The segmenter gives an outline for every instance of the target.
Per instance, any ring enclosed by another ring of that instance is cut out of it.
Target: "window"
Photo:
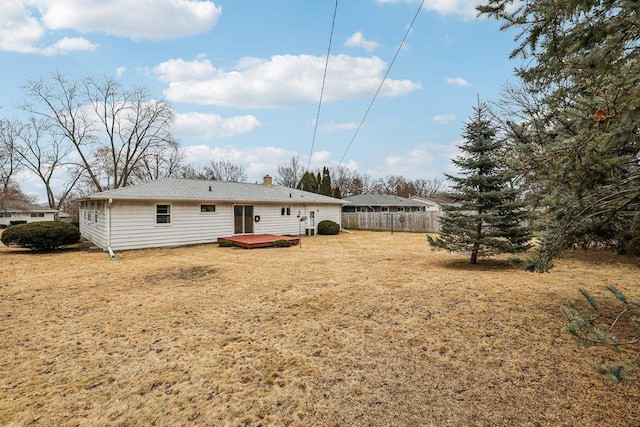
[[[285,206],[287,207],[281,207],[281,215],[283,216],[285,215],[290,216],[291,214],[291,207],[289,206]]]
[[[156,224],[170,224],[171,222],[171,206],[169,205],[156,205]]]
[[[7,212],[0,212],[0,218],[11,218],[11,213]]]
[[[89,212],[91,211],[87,212],[87,218],[88,222],[91,222],[92,218],[91,212]]]
[[[205,213],[216,212],[216,206],[214,205],[200,205],[200,209],[201,213]]]
[[[387,207],[382,207],[381,210],[383,212],[388,212],[389,210],[389,208]]]
[[[98,221],[98,211],[96,211],[98,210],[94,211],[94,222],[97,223]]]
[[[397,210],[399,212],[404,212],[405,208],[404,210],[404,207],[398,207]]]
[[[37,218],[39,217],[41,218],[45,216],[43,212],[42,214],[41,212],[39,213],[32,213],[29,215],[33,218]]]

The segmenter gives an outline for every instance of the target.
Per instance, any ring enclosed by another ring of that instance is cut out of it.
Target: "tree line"
[[[247,173],[243,166],[226,160],[212,160],[201,168],[185,163],[185,155],[179,142],[172,133],[175,117],[173,108],[166,100],[153,98],[151,90],[143,86],[125,87],[118,79],[108,76],[87,76],[80,78],[70,78],[60,73],[49,76],[26,80],[23,86],[24,100],[19,107],[24,113],[24,119],[0,119],[0,210],[9,203],[32,202],[20,189],[15,178],[25,171],[38,177],[45,191],[48,207],[71,213],[77,210],[72,200],[80,196],[167,177],[247,182]],[[304,171],[298,156],[294,155],[289,162],[277,165],[277,184],[338,197],[369,192],[396,194],[401,196],[434,194],[444,188],[444,182],[438,179],[412,181],[398,175],[376,180],[342,166],[334,169],[325,168],[315,171]]]

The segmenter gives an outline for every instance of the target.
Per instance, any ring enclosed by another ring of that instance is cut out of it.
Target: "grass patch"
[[[637,295],[638,262],[611,254],[577,252],[557,261],[552,273],[539,275],[512,268],[506,256],[465,269],[469,257],[431,251],[423,234],[358,232],[306,239],[302,248],[282,255],[277,251],[221,251],[214,245],[119,252],[119,261],[111,261],[105,253],[77,251],[24,256],[17,250],[0,247],[0,367],[0,425],[9,425],[273,425],[317,426],[334,425],[433,425],[634,425],[640,417],[640,385],[637,369],[617,387],[591,369],[591,364],[624,358],[604,348],[581,349],[565,331],[560,307],[569,299],[579,300],[582,286],[603,301],[605,284],[614,284],[629,295]]]

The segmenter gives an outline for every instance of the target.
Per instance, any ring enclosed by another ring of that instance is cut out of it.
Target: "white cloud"
[[[191,164],[197,168],[203,166],[212,160],[217,161],[223,160],[232,162],[244,167],[247,173],[249,182],[262,182],[262,177],[267,174],[275,178],[277,171],[277,164],[289,162],[291,156],[298,153],[271,146],[261,147],[248,147],[240,148],[229,145],[222,147],[213,147],[205,145],[185,146],[184,149],[186,162]]]
[[[178,137],[214,139],[228,137],[235,135],[247,133],[252,131],[261,124],[254,115],[236,116],[228,118],[223,118],[217,115],[194,112],[177,113],[176,116],[174,132]]]
[[[466,20],[474,19],[477,15],[476,7],[487,2],[484,0],[429,0],[424,3],[423,8],[426,10],[433,11],[445,15],[453,15],[461,17]],[[375,0],[379,4],[406,3],[418,3],[418,0]]]
[[[57,42],[41,50],[44,55],[51,56],[68,53],[74,51],[94,51],[98,45],[93,44],[87,40],[83,38],[71,38],[65,37]]]
[[[345,46],[350,47],[359,47],[364,49],[368,52],[371,52],[380,46],[378,42],[372,41],[365,39],[361,32],[356,32],[345,41]]]
[[[114,0],[106,2],[102,0],[73,0],[59,1],[47,0],[42,16],[42,21],[47,28],[55,30],[70,29],[85,33],[90,32],[100,32],[116,36],[130,38],[136,40],[142,39],[155,40],[169,39],[198,34],[207,31],[213,27],[221,14],[221,8],[210,1],[180,0],[159,1],[155,0]]]
[[[471,85],[468,81],[463,78],[459,77],[448,77],[448,76],[444,79],[447,84],[454,86],[463,87],[471,86]]]
[[[116,68],[116,74],[118,77],[122,77],[125,73],[127,70],[128,69],[124,66],[121,66]]]
[[[434,116],[433,121],[435,123],[439,125],[443,125],[451,123],[455,120],[455,115],[451,114],[449,115],[438,115]]]
[[[32,53],[38,50],[33,46],[44,36],[45,30],[33,16],[23,2],[9,0],[0,3],[0,50],[24,53]]]
[[[169,84],[168,88],[164,90],[164,96],[173,101],[241,108],[252,108],[290,106],[317,102],[320,92],[325,62],[325,57],[306,55],[276,55],[267,60],[256,58],[242,58],[236,65],[235,69],[230,71],[215,68],[208,60],[185,61],[181,59],[173,59],[159,64],[155,69],[159,79]],[[370,98],[379,85],[387,65],[384,61],[377,57],[355,57],[347,55],[330,56],[324,95],[324,101],[366,98]],[[408,80],[397,80],[387,79],[380,92],[380,96],[400,96],[408,94],[419,89],[421,84]]]
[[[357,130],[359,123],[355,122],[348,122],[338,123],[331,121],[319,126],[319,130],[326,132],[341,131],[348,131]]]
[[[43,41],[46,36],[55,37],[55,30],[74,30],[81,33],[92,33],[96,32],[134,39],[160,40],[192,35],[207,31],[213,27],[221,14],[221,9],[210,0],[110,0],[3,0],[0,4],[0,50],[5,51],[51,55],[63,54],[73,51],[86,51],[95,50],[96,45],[84,38],[76,37],[65,37],[50,44]]]
[[[386,157],[381,164],[370,169],[369,173],[374,176],[401,175],[411,179],[420,178],[433,175],[430,167],[433,163],[435,158],[432,152],[435,151],[431,145],[427,144],[420,144],[414,146],[412,150],[405,154]]]

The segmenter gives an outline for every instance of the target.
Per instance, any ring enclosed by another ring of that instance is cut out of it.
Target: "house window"
[[[91,212],[89,212],[91,211],[87,212],[87,218],[88,222],[91,222],[92,218]]]
[[[11,213],[5,212],[0,212],[0,218],[9,218],[11,217]]]
[[[289,206],[285,206],[287,207],[281,207],[281,215],[283,216],[285,215],[290,216],[291,214],[291,207]]]
[[[398,207],[397,210],[399,212],[404,212],[405,208],[404,210],[404,207]]]
[[[216,212],[216,206],[214,205],[200,205],[200,209],[201,213],[205,213]]]
[[[171,206],[169,205],[156,205],[156,224],[170,224],[171,222]]]
[[[43,218],[45,216],[44,213],[40,212],[38,213],[32,213],[29,215],[33,218]]]
[[[383,212],[388,212],[389,210],[389,208],[387,207],[382,207],[381,210]]]
[[[98,211],[96,211],[98,210],[94,211],[94,222],[97,223],[98,221]]]

